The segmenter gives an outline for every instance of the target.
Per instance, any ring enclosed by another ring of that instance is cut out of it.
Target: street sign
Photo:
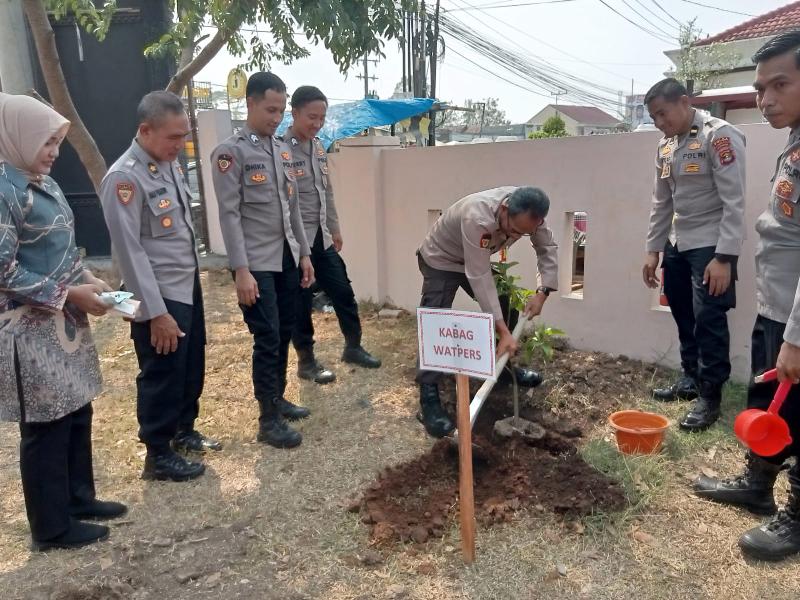
[[[228,96],[232,99],[239,99],[244,98],[246,93],[247,77],[246,73],[241,68],[236,68],[229,71],[227,82],[227,88]]]
[[[457,311],[450,309],[417,308],[420,369],[460,374],[483,379],[496,379],[496,372],[494,322],[493,315],[484,313]]]

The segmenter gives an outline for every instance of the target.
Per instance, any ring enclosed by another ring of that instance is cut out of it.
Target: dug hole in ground
[[[318,359],[337,372],[337,383],[325,386],[297,382],[293,352],[287,397],[311,408],[312,417],[298,425],[304,436],[303,446],[288,452],[255,443],[257,413],[250,375],[251,336],[242,322],[228,272],[213,271],[202,274],[208,323],[207,374],[198,429],[222,440],[225,450],[205,456],[207,474],[190,483],[143,482],[140,477],[144,453],[136,438],[135,387],[136,360],[126,324],[120,319],[93,319],[106,388],[95,403],[94,457],[99,497],[125,501],[131,510],[122,521],[112,522],[111,540],[85,549],[31,555],[18,470],[18,433],[15,424],[0,424],[0,597],[56,600],[200,598],[300,600],[305,599],[616,599],[636,597],[652,599],[797,599],[800,586],[797,558],[773,566],[744,560],[735,545],[740,533],[762,522],[760,517],[694,498],[688,484],[697,474],[724,475],[740,472],[743,452],[732,435],[732,420],[745,403],[742,386],[726,386],[723,421],[706,433],[688,436],[671,428],[662,453],[652,456],[621,456],[606,418],[617,409],[636,408],[660,412],[676,423],[688,404],[658,405],[648,400],[648,388],[668,381],[673,374],[639,361],[558,347],[549,364],[536,359],[531,366],[544,372],[547,382],[529,395],[522,389],[522,416],[542,425],[548,433],[536,444],[494,441],[490,433],[494,421],[511,414],[511,387],[494,390],[474,429],[483,451],[475,454],[477,561],[469,568],[462,563],[457,522],[457,453],[427,436],[415,417],[419,395],[415,384],[416,324],[412,316],[378,320],[376,306],[362,305],[366,347],[384,360],[384,368],[369,372],[340,362],[342,338],[334,314],[315,315]],[[448,382],[441,393],[453,411],[454,385]],[[785,474],[776,489],[779,502],[786,500]],[[569,323],[551,323],[568,333]]]

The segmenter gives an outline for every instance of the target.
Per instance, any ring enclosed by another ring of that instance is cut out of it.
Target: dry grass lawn
[[[281,451],[255,443],[256,409],[250,384],[250,338],[235,302],[228,274],[214,271],[204,274],[209,340],[206,386],[198,428],[223,440],[225,451],[207,456],[208,474],[191,483],[148,483],[139,479],[144,452],[136,437],[134,380],[136,363],[126,324],[106,317],[94,325],[105,377],[105,391],[95,404],[95,469],[100,496],[126,501],[131,513],[114,524],[110,541],[77,551],[31,555],[18,471],[16,426],[0,425],[0,598],[84,599],[121,598],[162,600],[183,598],[266,599],[572,599],[795,599],[800,597],[800,560],[770,565],[743,560],[736,545],[738,534],[760,522],[749,514],[698,500],[689,493],[688,480],[702,470],[724,474],[738,470],[742,453],[730,433],[730,418],[742,403],[742,389],[730,387],[726,422],[708,433],[690,437],[672,431],[665,452],[655,457],[623,458],[617,453],[604,419],[596,419],[582,442],[582,454],[591,464],[624,481],[632,505],[622,514],[597,514],[567,527],[553,514],[521,511],[511,524],[478,529],[477,563],[466,568],[461,561],[457,526],[452,523],[445,538],[418,545],[371,549],[367,526],[345,508],[383,467],[424,454],[432,444],[414,418],[417,399],[412,377],[416,348],[415,324],[411,316],[387,323],[365,309],[365,346],[384,358],[385,367],[376,372],[350,368],[339,361],[341,338],[333,315],[317,316],[319,357],[339,374],[337,383],[323,387],[300,383],[292,376],[288,397],[310,407],[314,415],[300,426],[306,440],[297,451]],[[557,385],[533,397],[559,415],[589,411],[593,398]],[[620,400],[624,405],[654,408],[643,389]],[[669,417],[678,417],[686,406],[666,407]],[[781,479],[780,500],[785,499],[785,479]],[[554,323],[569,333],[569,323]]]

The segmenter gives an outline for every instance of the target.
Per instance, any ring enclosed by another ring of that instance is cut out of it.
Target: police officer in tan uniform
[[[282,137],[291,147],[294,159],[290,164],[297,181],[299,202],[307,239],[311,247],[311,258],[318,287],[330,298],[345,340],[345,346],[342,356],[342,361],[368,368],[379,368],[382,362],[361,347],[362,331],[355,295],[344,262],[339,253],[343,244],[329,173],[327,155],[317,134],[324,124],[328,105],[327,98],[317,87],[301,86],[294,91],[291,99],[293,124]],[[335,381],[335,374],[317,361],[314,355],[314,330],[312,318],[312,291],[307,289],[301,292],[301,302],[292,339],[298,358],[298,377],[323,384]]]
[[[719,418],[722,387],[730,375],[728,310],[735,307],[736,265],[744,235],[745,183],[745,139],[740,131],[726,122],[692,107],[685,87],[676,80],[669,77],[654,85],[645,96],[645,102],[656,126],[665,134],[658,146],[652,209],[646,245],[647,254],[643,271],[645,285],[656,288],[659,281],[655,273],[659,260],[659,253],[663,252],[664,290],[678,329],[683,377],[670,388],[653,390],[653,395],[656,400],[697,399],[680,424],[681,429],[696,431],[708,428]]]
[[[752,373],[754,377],[776,367],[779,380],[797,383],[800,378],[800,59],[800,29],[775,36],[758,50],[752,60],[757,63],[755,84],[758,107],[773,128],[791,128],[787,144],[779,154],[772,179],[768,205],[755,223],[759,236],[756,253],[756,298],[757,316],[751,337]],[[777,511],[773,489],[779,472],[788,467],[789,496],[786,505],[770,521],[743,534],[738,542],[743,553],[755,559],[777,561],[800,553],[800,408],[800,386],[793,385],[779,415],[788,423],[792,442],[775,456],[761,456],[752,451],[747,452],[744,473],[729,479],[719,479],[702,476],[695,482],[695,491],[701,497],[745,508],[755,514],[773,514]],[[774,395],[778,382],[755,383],[751,381],[747,399],[747,408],[767,409]]]
[[[291,168],[293,150],[273,136],[285,113],[287,100],[286,85],[273,73],[259,72],[249,78],[246,90],[248,113],[247,122],[241,131],[222,142],[212,153],[213,181],[219,205],[220,224],[235,282],[238,301],[246,323],[254,338],[252,371],[255,395],[260,407],[258,441],[280,448],[292,448],[302,443],[302,435],[290,427],[285,419],[295,420],[309,416],[309,411],[285,399],[287,359],[301,286],[307,289],[314,281],[314,271],[309,257],[311,253],[304,230],[297,197],[297,183]]]
[[[475,193],[463,198],[445,210],[436,222],[417,252],[419,267],[424,277],[420,307],[450,308],[459,286],[479,302],[482,312],[493,313],[498,337],[497,354],[514,353],[519,349],[506,322],[511,314],[503,308],[496,289],[491,263],[492,254],[511,246],[522,237],[528,237],[536,253],[541,284],[527,303],[524,314],[531,316],[539,315],[550,292],[557,289],[557,246],[545,221],[550,205],[548,197],[539,188],[506,186]],[[418,369],[416,380],[420,387],[420,410],[418,418],[432,437],[443,437],[455,429],[453,422],[441,406],[438,386],[442,373]],[[542,382],[537,372],[515,367],[518,384],[532,387]]]
[[[140,367],[137,379],[137,411],[140,440],[148,447],[142,478],[180,481],[197,477],[205,471],[201,463],[186,460],[173,450],[192,451],[221,450],[219,443],[194,430],[203,386],[206,337],[203,306],[191,213],[191,195],[177,160],[189,131],[189,122],[180,99],[172,93],[160,91],[147,94],[141,101],[138,110],[139,126],[137,135],[130,147],[110,168],[101,185],[101,201],[124,288],[142,303],[130,330]]]

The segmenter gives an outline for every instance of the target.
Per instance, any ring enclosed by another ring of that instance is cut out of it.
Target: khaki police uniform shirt
[[[739,256],[744,236],[745,186],[745,137],[740,131],[723,120],[712,117],[704,111],[697,110],[690,131],[683,135],[661,140],[658,147],[653,198],[646,248],[649,252],[662,252],[668,239],[681,251],[714,246],[716,253]]]
[[[756,252],[756,285],[758,313],[769,319],[787,324],[783,337],[789,343],[800,346],[800,299],[798,285],[800,278],[800,179],[800,128],[791,132],[787,145],[778,158],[773,178],[769,205],[756,221],[756,230],[760,236]]]
[[[485,312],[492,313],[496,319],[502,320],[502,313],[491,267],[491,255],[512,245],[516,240],[506,237],[500,229],[499,210],[501,203],[515,191],[518,187],[506,186],[479,192],[469,195],[447,208],[438,219],[419,248],[419,252],[426,264],[435,269],[465,273],[481,309]],[[541,285],[555,290],[558,286],[557,246],[548,225],[544,222],[529,239],[536,253]]]
[[[318,231],[321,229],[324,250],[333,245],[332,235],[341,233],[334,201],[334,194],[329,175],[327,155],[319,138],[303,142],[297,139],[290,126],[282,137],[289,145],[292,151],[293,158],[291,165],[297,184],[300,209],[308,244],[313,245]]]
[[[176,161],[172,163],[156,161],[134,140],[130,147],[111,167],[101,183],[100,196],[105,218],[124,285],[141,303],[136,321],[145,321],[167,313],[164,298],[189,305],[193,305],[193,294],[198,264],[191,213],[191,194],[183,179],[181,167]]]
[[[214,186],[219,206],[220,223],[231,269],[245,267],[252,271],[282,272],[284,242],[288,242],[297,265],[302,256],[310,256],[309,244],[304,231],[297,196],[296,181],[291,168],[293,157],[288,145],[275,137],[263,138],[246,126],[241,131],[222,142],[212,153],[212,169]]]

